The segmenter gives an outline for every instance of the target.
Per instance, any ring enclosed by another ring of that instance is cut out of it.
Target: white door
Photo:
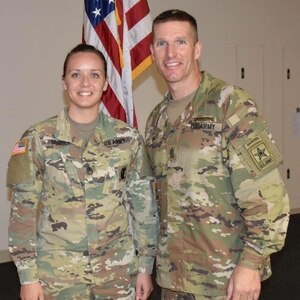
[[[284,126],[283,147],[284,163],[283,165],[285,173],[284,178],[290,199],[291,209],[300,209],[300,94],[299,90],[300,86],[300,49],[288,47],[283,50],[284,63],[283,76],[283,122]]]
[[[236,70],[237,78],[237,85],[243,88],[248,91],[253,98],[257,104],[261,114],[264,114],[264,66],[263,64],[264,50],[263,46],[237,46],[237,72]]]

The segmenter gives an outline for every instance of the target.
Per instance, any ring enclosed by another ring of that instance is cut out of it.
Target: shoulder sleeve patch
[[[246,161],[250,168],[250,172],[256,177],[257,176],[263,175],[267,173],[271,170],[278,166],[282,161],[282,156],[273,142],[268,135],[266,131],[263,131],[249,141],[241,147],[240,151],[243,157]]]

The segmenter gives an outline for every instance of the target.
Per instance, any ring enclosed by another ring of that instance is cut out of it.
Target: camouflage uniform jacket
[[[70,128],[70,123],[65,109],[59,116],[51,118],[30,128],[15,146],[8,166],[7,185],[13,189],[11,216],[9,230],[9,250],[17,267],[21,283],[29,283],[53,276],[58,282],[81,283],[94,283],[100,288],[109,289],[109,284],[117,286],[130,281],[137,272],[151,273],[155,255],[159,226],[156,202],[153,194],[151,173],[145,153],[143,139],[138,132],[120,121],[106,116],[100,112],[99,121],[86,147],[83,147],[82,142],[74,130]],[[38,207],[41,202],[40,214]]]
[[[282,159],[271,136],[268,132],[264,120],[259,116],[254,102],[245,91],[212,77],[209,73],[203,72],[201,83],[192,101],[172,125],[168,121],[167,112],[168,94],[150,115],[146,127],[146,146],[156,180],[161,222],[160,237],[157,253],[157,282],[163,287],[179,291],[210,296],[226,295],[228,280],[237,264],[260,270],[263,278],[270,276],[269,259],[270,254],[281,249],[284,243],[287,228],[289,207],[287,194],[277,168]]]

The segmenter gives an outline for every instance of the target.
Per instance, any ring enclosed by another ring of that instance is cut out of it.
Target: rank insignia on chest
[[[126,177],[127,172],[126,167],[122,167],[124,168],[121,168],[120,172],[120,176],[119,180],[121,181],[125,179]]]

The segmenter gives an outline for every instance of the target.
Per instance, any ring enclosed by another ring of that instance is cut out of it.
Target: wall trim
[[[3,263],[12,261],[12,259],[11,258],[8,250],[0,250],[0,263]]]
[[[300,214],[300,208],[293,208],[295,209],[291,209],[290,213],[293,214]]]

